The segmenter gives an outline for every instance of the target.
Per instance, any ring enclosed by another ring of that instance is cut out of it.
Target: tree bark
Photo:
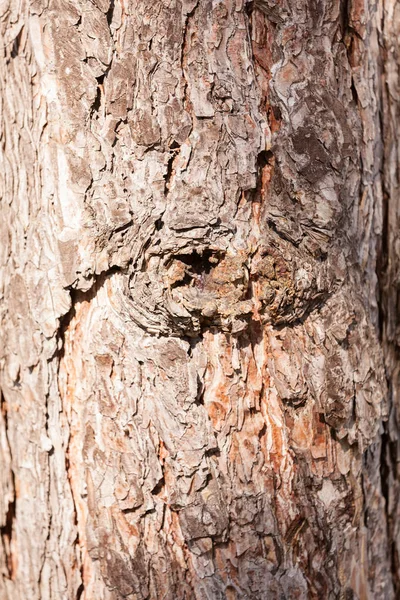
[[[0,317],[0,463],[0,600],[130,600],[393,599],[400,596],[399,309],[400,240],[398,195],[400,98],[399,75],[400,4],[394,0],[90,0],[1,0],[0,121]]]

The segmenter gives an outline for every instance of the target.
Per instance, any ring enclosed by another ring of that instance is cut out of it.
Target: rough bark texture
[[[1,377],[0,454],[0,600],[121,600],[394,599],[400,595],[399,342],[400,211],[398,199],[400,96],[400,4],[394,0],[58,0],[1,0],[0,123],[0,292],[1,296],[0,357]]]

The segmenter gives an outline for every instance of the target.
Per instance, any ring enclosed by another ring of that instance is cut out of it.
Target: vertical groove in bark
[[[0,448],[4,467],[0,524],[4,549],[0,593],[6,599],[146,599],[393,598],[399,593],[398,352],[397,282],[399,269],[397,233],[398,9],[394,0],[359,2],[236,0],[98,0],[88,5],[77,0],[25,1],[20,6],[6,1],[0,5],[3,42],[0,69],[1,137],[1,382],[8,419],[0,418]],[[19,562],[7,571],[9,538]]]
[[[400,504],[399,439],[400,408],[399,389],[399,363],[400,357],[398,335],[399,320],[398,313],[398,275],[399,271],[398,232],[399,216],[398,218],[399,156],[397,124],[399,116],[398,87],[399,65],[400,56],[399,37],[400,14],[398,3],[385,1],[382,7],[381,48],[382,76],[382,91],[381,116],[383,135],[383,194],[385,202],[385,225],[382,241],[382,257],[380,267],[382,326],[382,338],[385,356],[386,370],[389,386],[389,417],[385,427],[381,460],[382,482],[385,493],[388,535],[390,542],[391,570],[394,582],[396,597],[400,594],[400,534],[398,513]]]
[[[0,589],[5,596],[5,590],[3,590],[4,580],[14,579],[16,575],[17,567],[13,536],[16,502],[16,494],[14,477],[11,465],[11,451],[8,438],[7,423],[7,413],[8,407],[0,390],[0,437],[0,453],[2,469],[1,484],[1,509],[0,534],[2,546],[1,561],[2,582]]]

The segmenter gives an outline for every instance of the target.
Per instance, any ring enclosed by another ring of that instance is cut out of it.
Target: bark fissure
[[[17,564],[13,546],[14,524],[15,524],[17,503],[15,484],[15,477],[11,465],[4,464],[1,468],[6,469],[9,467],[9,472],[8,476],[9,482],[9,488],[4,498],[3,502],[7,503],[6,512],[2,517],[2,521],[0,527],[0,536],[2,541],[3,555],[4,556],[7,570],[7,577],[13,581],[16,573],[16,568]],[[12,459],[11,447],[8,438],[8,431],[7,404],[1,389],[0,392],[0,408],[2,416],[3,432],[6,445],[6,451],[9,455],[10,463]]]

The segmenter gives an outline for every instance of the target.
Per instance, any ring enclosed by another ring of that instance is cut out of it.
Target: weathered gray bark
[[[399,66],[400,4],[394,0],[90,0],[1,0],[0,120],[0,213],[1,375],[0,452],[1,600],[118,599],[393,599],[400,596],[399,347],[398,289],[400,262],[398,179],[400,103]]]

